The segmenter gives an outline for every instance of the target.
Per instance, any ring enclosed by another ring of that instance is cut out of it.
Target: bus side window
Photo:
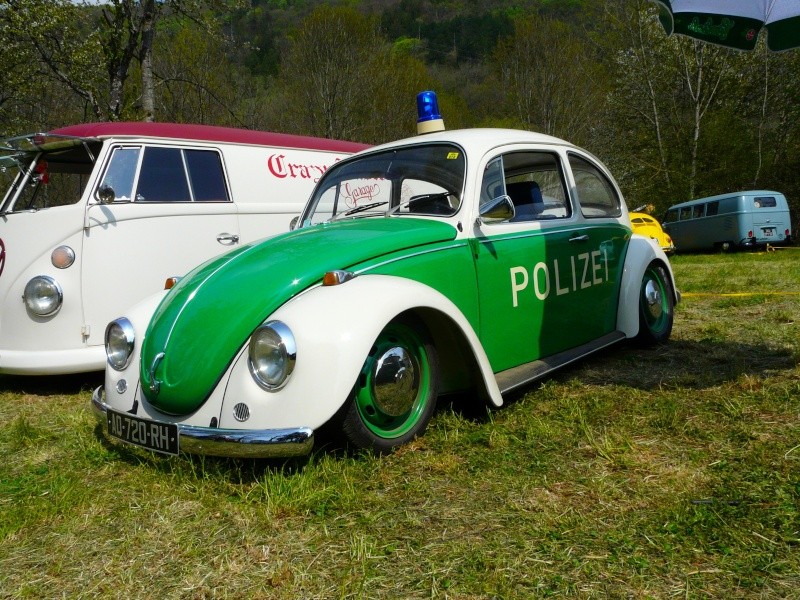
[[[713,202],[709,202],[706,206],[706,216],[714,216],[718,214],[719,202],[714,200]]]
[[[704,204],[698,204],[693,207],[692,218],[699,218],[704,216]]]
[[[691,218],[692,212],[692,208],[693,207],[689,206],[688,207],[684,207],[680,209],[680,219],[681,221],[688,220]]]
[[[678,212],[676,209],[672,209],[667,211],[664,217],[664,222],[674,222],[678,220]]]

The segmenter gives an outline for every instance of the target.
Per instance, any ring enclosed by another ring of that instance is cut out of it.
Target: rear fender
[[[656,241],[638,234],[633,234],[627,251],[623,273],[617,315],[617,329],[623,332],[627,338],[634,338],[639,332],[639,298],[641,282],[648,265],[655,261],[664,267],[671,280],[675,304],[680,300],[676,288],[673,273],[668,258]]]

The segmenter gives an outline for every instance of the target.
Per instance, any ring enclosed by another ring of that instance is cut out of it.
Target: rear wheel
[[[423,324],[416,319],[403,319],[390,322],[379,335],[366,358],[353,391],[344,408],[341,425],[345,436],[349,442],[358,447],[384,453],[411,440],[424,432],[435,408],[438,391],[438,361],[435,349]]]
[[[640,344],[648,346],[664,342],[670,337],[674,317],[674,293],[672,287],[671,280],[663,266],[654,262],[647,267],[642,279],[639,297],[639,332],[636,339]]]

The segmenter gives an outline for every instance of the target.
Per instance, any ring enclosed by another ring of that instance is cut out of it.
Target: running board
[[[507,393],[543,377],[553,371],[588,355],[625,339],[625,335],[620,331],[615,331],[581,346],[538,360],[511,368],[500,372],[495,375],[498,386],[502,394]]]

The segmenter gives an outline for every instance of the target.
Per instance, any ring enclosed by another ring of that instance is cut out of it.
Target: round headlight
[[[105,334],[105,346],[108,364],[117,371],[121,371],[127,367],[133,353],[135,338],[133,326],[127,318],[120,318],[108,324]]]
[[[63,299],[63,294],[60,286],[52,277],[46,276],[36,276],[29,281],[25,287],[23,295],[23,299],[29,311],[38,316],[48,316],[54,314],[61,306]]]
[[[294,338],[288,326],[279,321],[269,321],[255,330],[251,337],[249,347],[249,359],[248,363],[251,374],[258,385],[268,391],[275,391],[283,387],[294,369],[296,358],[296,346]]]

